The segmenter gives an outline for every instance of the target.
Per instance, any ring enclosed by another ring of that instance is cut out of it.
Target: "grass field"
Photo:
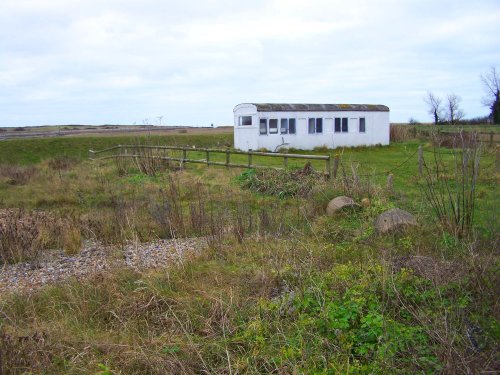
[[[410,139],[383,147],[313,151],[318,154],[339,154],[342,162],[336,180],[297,172],[303,164],[292,164],[288,171],[261,173],[191,164],[178,172],[156,164],[154,176],[140,173],[134,163],[123,164],[119,161],[88,162],[87,150],[140,142],[222,148],[232,146],[232,133],[208,135],[175,134],[170,136],[128,137],[86,137],[0,141],[0,209],[23,208],[23,215],[37,217],[32,212],[44,213],[43,222],[34,221],[33,227],[42,228],[32,239],[13,224],[11,238],[23,237],[23,243],[45,249],[64,248],[69,255],[78,252],[83,240],[91,239],[121,248],[128,241],[150,241],[156,238],[200,236],[209,239],[203,252],[169,268],[153,270],[110,269],[86,281],[72,280],[27,294],[16,293],[0,295],[0,373],[143,374],[186,373],[357,373],[475,373],[498,370],[498,284],[498,177],[493,149],[483,149],[476,187],[475,221],[469,233],[459,236],[438,220],[425,194],[425,179],[418,175],[417,147],[424,145],[426,161],[431,165],[434,152],[441,152],[447,170],[439,179],[450,189],[457,189],[453,173],[457,154],[449,149],[435,149],[428,139]],[[406,231],[378,236],[372,224],[379,214],[396,206],[414,213],[420,225]],[[333,217],[323,214],[328,201],[337,195],[349,195],[358,202],[367,197],[370,203],[362,209]],[[25,252],[17,258],[3,258],[5,263],[36,259],[38,252]],[[254,163],[280,163],[274,159],[254,159]],[[0,242],[0,251],[18,242]],[[393,174],[393,187],[387,187],[387,175]],[[321,171],[322,162],[312,166]]]

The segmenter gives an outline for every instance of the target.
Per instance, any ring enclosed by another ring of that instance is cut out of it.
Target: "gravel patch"
[[[20,263],[9,265],[4,265],[0,270],[0,293],[12,291],[32,291],[44,286],[60,282],[72,277],[82,278],[117,267],[127,267],[137,270],[143,270],[164,267],[170,264],[182,262],[188,253],[198,254],[204,246],[205,242],[197,237],[189,239],[182,239],[160,240],[148,243],[128,244],[122,249],[115,247],[105,246],[96,242],[87,241],[79,253],[72,256],[67,255],[62,251],[46,252],[43,258],[34,262]]]

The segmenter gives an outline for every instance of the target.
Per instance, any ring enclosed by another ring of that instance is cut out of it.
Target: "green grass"
[[[88,149],[96,150],[103,149],[120,144],[134,144],[147,142],[151,144],[162,144],[181,146],[188,146],[196,145],[199,147],[221,147],[232,144],[232,134],[203,135],[176,134],[167,136],[159,135],[135,136],[90,136],[58,138],[47,138],[19,139],[0,141],[0,164],[22,164],[24,165],[38,163],[41,161],[63,155],[68,155],[82,160],[88,158]]]
[[[476,231],[473,239],[459,239],[438,224],[419,186],[416,150],[421,141],[398,142],[385,147],[353,148],[331,151],[343,157],[338,179],[318,182],[306,195],[293,197],[273,190],[257,193],[241,188],[243,170],[193,164],[179,172],[160,171],[156,176],[141,175],[133,165],[127,166],[128,173],[120,176],[114,161],[98,163],[85,160],[87,148],[100,149],[120,143],[134,143],[134,137],[89,137],[6,141],[0,143],[3,163],[32,165],[36,171],[19,184],[0,176],[0,206],[42,210],[65,220],[66,225],[79,236],[117,245],[131,239],[148,240],[172,235],[164,219],[168,218],[178,235],[196,236],[220,233],[199,256],[189,257],[181,264],[155,271],[109,270],[88,280],[73,280],[28,294],[0,295],[0,373],[96,374],[231,373],[316,373],[320,374],[451,373],[476,373],[493,368],[500,333],[498,321],[498,222],[495,223],[498,178],[493,171],[494,154],[488,151],[483,155],[478,190]],[[416,215],[420,226],[404,232],[379,237],[372,226],[377,215],[392,207],[406,208]],[[371,204],[361,210],[334,217],[324,216],[324,208],[331,198],[349,193],[358,201],[369,195]],[[150,142],[213,148],[230,140],[226,134],[209,137],[178,135],[169,138],[151,137]],[[62,169],[52,159],[62,155],[74,156],[78,161]],[[274,175],[283,186],[295,188],[292,173]],[[344,179],[352,178],[352,167],[361,180],[347,192]],[[394,174],[394,191],[386,190],[387,173]],[[277,166],[278,160],[261,158],[259,162]]]

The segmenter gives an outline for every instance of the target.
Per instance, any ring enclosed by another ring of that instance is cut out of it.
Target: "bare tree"
[[[500,76],[499,72],[497,72],[495,67],[491,67],[489,72],[485,76],[481,75],[481,80],[483,83],[486,93],[486,97],[482,99],[483,104],[489,107],[491,111],[491,118],[495,124],[500,124]]]
[[[454,94],[449,94],[447,97],[447,118],[451,125],[454,125],[465,117],[465,114],[461,108],[460,110],[459,104],[460,106],[461,99],[458,95]]]
[[[424,100],[428,105],[429,107],[428,112],[434,119],[434,124],[437,126],[442,117],[442,99],[436,96],[431,92],[429,91],[428,90],[427,95],[424,99]]]

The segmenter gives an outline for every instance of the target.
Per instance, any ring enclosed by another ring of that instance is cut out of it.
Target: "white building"
[[[350,104],[270,104],[244,103],[237,105],[234,109],[234,147],[243,150],[256,150],[262,148],[274,151],[281,145],[306,150],[321,146],[332,148],[347,146],[376,145],[377,144],[388,145],[390,128],[389,117],[389,107],[382,105]]]

